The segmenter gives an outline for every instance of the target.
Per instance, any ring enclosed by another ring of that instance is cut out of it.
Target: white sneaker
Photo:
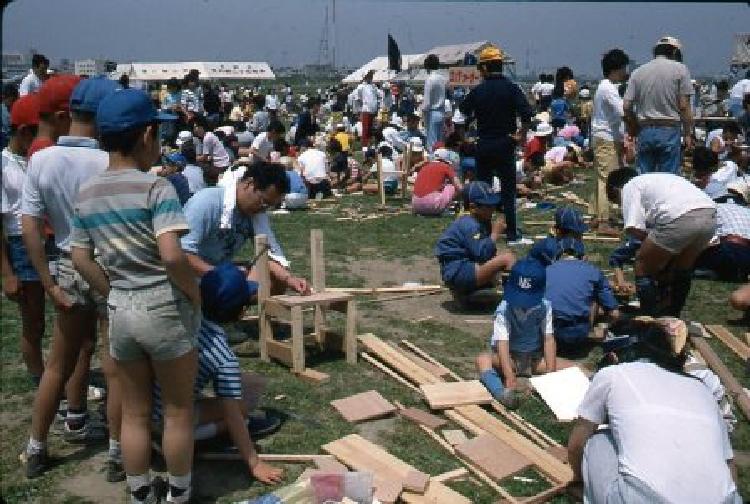
[[[507,245],[512,247],[513,246],[531,245],[535,242],[534,241],[528,238],[523,237],[512,241],[507,241]]]

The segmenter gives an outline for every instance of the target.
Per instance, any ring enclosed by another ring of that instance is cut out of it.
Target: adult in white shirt
[[[379,91],[373,83],[374,70],[369,70],[365,76],[363,82],[359,84],[354,93],[360,109],[360,117],[362,125],[361,143],[363,147],[368,147],[371,134],[372,124],[379,108]]]
[[[575,480],[583,482],[583,503],[631,504],[636,503],[707,503],[738,504],[742,502],[733,479],[731,470],[733,454],[725,422],[715,399],[703,382],[683,372],[686,359],[686,330],[670,333],[657,322],[627,321],[614,324],[604,343],[606,366],[596,373],[578,409],[578,418],[569,438],[568,456]],[[608,424],[608,429],[596,430],[602,424]]]
[[[626,68],[630,60],[627,54],[619,49],[614,49],[607,52],[601,60],[602,70],[605,78],[600,81],[594,96],[591,128],[592,132],[592,144],[597,181],[591,196],[591,210],[602,228],[609,228],[608,222],[610,217],[611,208],[606,196],[606,180],[609,173],[620,166],[623,149],[623,101],[619,94],[616,84],[625,80],[627,75]]]
[[[611,202],[621,205],[625,232],[642,241],[642,245],[636,257],[634,268],[636,281],[636,288],[642,311],[650,315],[668,315],[679,317],[690,290],[694,264],[697,258],[713,237],[716,227],[716,205],[707,194],[681,176],[665,173],[651,173],[638,176],[634,169],[622,168],[611,173],[607,180],[607,196]],[[659,305],[667,300],[660,299],[663,292],[671,292],[671,298],[664,307]]]
[[[269,161],[271,153],[274,151],[274,143],[279,139],[284,137],[285,127],[280,121],[274,120],[269,124],[268,131],[261,133],[255,137],[250,148],[250,155],[253,161]]]
[[[706,138],[706,147],[717,154],[719,160],[725,160],[729,153],[731,146],[737,139],[740,134],[740,127],[734,122],[728,123],[722,128],[716,129],[709,132]]]
[[[27,75],[24,77],[19,86],[19,96],[24,96],[28,94],[35,93],[39,90],[43,81],[47,79],[47,73],[49,65],[49,60],[44,55],[38,54],[34,54],[32,58],[32,67]]]
[[[738,118],[742,111],[742,101],[745,95],[750,94],[750,69],[746,73],[744,78],[740,80],[730,89],[729,96],[729,111],[733,117]]]
[[[218,179],[219,175],[225,171],[231,164],[229,155],[220,139],[212,132],[208,130],[208,126],[207,119],[202,115],[195,115],[192,120],[193,129],[193,133],[196,138],[200,139],[202,147],[201,153],[197,157],[197,161],[206,166],[206,177],[209,182],[215,183]]]
[[[424,86],[424,97],[421,109],[426,131],[426,146],[429,152],[432,152],[434,144],[443,140],[444,125],[446,110],[445,106],[446,100],[447,77],[438,70],[440,62],[438,57],[433,54],[429,54],[424,61],[424,67],[429,73]]]
[[[308,139],[304,139],[300,141],[300,146],[302,150],[296,161],[298,170],[303,178],[308,188],[308,193],[310,198],[315,198],[318,194],[322,194],[322,198],[331,196],[331,186],[328,171],[328,158],[325,151],[326,146],[324,142],[318,143],[312,148]]]

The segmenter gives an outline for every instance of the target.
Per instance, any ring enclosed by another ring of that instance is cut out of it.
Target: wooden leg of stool
[[[292,348],[292,353],[293,371],[296,373],[302,373],[305,369],[305,356],[302,306],[295,306],[291,308]]]
[[[259,315],[258,319],[259,329],[259,336],[260,356],[262,361],[266,362],[270,362],[270,359],[267,342],[274,338],[273,337],[270,319],[266,313],[264,303],[259,304]]]
[[[356,364],[357,360],[357,349],[356,320],[357,316],[356,311],[356,301],[352,300],[347,301],[346,324],[344,343],[344,350],[347,362],[351,364]]]
[[[315,307],[314,318],[314,328],[316,335],[316,339],[320,348],[324,348],[326,341],[326,318],[325,309],[319,305]]]

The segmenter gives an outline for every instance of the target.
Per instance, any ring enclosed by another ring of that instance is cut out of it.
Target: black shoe
[[[105,470],[106,474],[105,478],[107,482],[114,483],[124,481],[126,478],[126,474],[123,467],[122,462],[114,459],[109,458],[105,464]]]
[[[278,430],[282,423],[282,419],[278,416],[266,411],[258,412],[250,415],[247,422],[249,434],[254,441],[265,436],[267,436]]]
[[[46,449],[40,452],[31,454],[25,451],[26,475],[27,479],[33,479],[43,474],[49,467],[49,462]]]

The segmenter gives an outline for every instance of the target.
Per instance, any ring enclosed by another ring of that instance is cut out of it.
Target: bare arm
[[[457,176],[452,178],[451,182],[455,188],[457,193],[457,196],[463,190],[463,186],[459,178]]]
[[[50,297],[57,308],[63,310],[71,308],[73,304],[68,297],[56,283],[50,273],[43,244],[41,238],[43,235],[43,219],[27,215],[22,215],[23,240],[31,262],[39,277],[45,291]]]
[[[544,341],[543,350],[546,367],[546,372],[552,372],[556,371],[556,344],[555,339],[553,334],[546,334]]]
[[[582,481],[582,463],[584,447],[587,441],[595,431],[597,425],[589,421],[579,417],[576,422],[570,434],[568,442],[568,460],[571,468],[574,474],[574,481]]]
[[[173,231],[167,231],[157,236],[157,244],[161,258],[164,263],[167,275],[174,285],[180,289],[195,306],[200,306],[200,293],[198,285],[196,281],[194,272],[187,260],[186,255],[182,250],[178,233]]]
[[[692,149],[693,131],[693,123],[692,108],[690,104],[690,95],[680,95],[679,100],[680,116],[682,120],[683,132],[686,149]]]
[[[623,100],[623,110],[624,114],[623,118],[628,134],[634,137],[638,135],[639,127],[638,128],[637,118],[633,106],[633,102],[630,100]]]
[[[15,300],[22,292],[22,285],[15,274],[7,256],[8,244],[4,233],[0,228],[0,264],[3,282],[3,291],[8,298],[8,299]]]
[[[213,269],[215,267],[210,264],[202,259],[198,255],[186,252],[185,255],[188,263],[197,276],[201,277]]]
[[[502,373],[504,378],[506,388],[510,389],[514,389],[516,385],[516,378],[511,360],[509,346],[509,341],[505,340],[498,341],[498,356]]]
[[[94,259],[94,254],[92,249],[73,246],[71,250],[72,261],[75,268],[88,283],[99,293],[106,298],[109,294],[110,286],[109,280],[105,272],[99,264]]]

